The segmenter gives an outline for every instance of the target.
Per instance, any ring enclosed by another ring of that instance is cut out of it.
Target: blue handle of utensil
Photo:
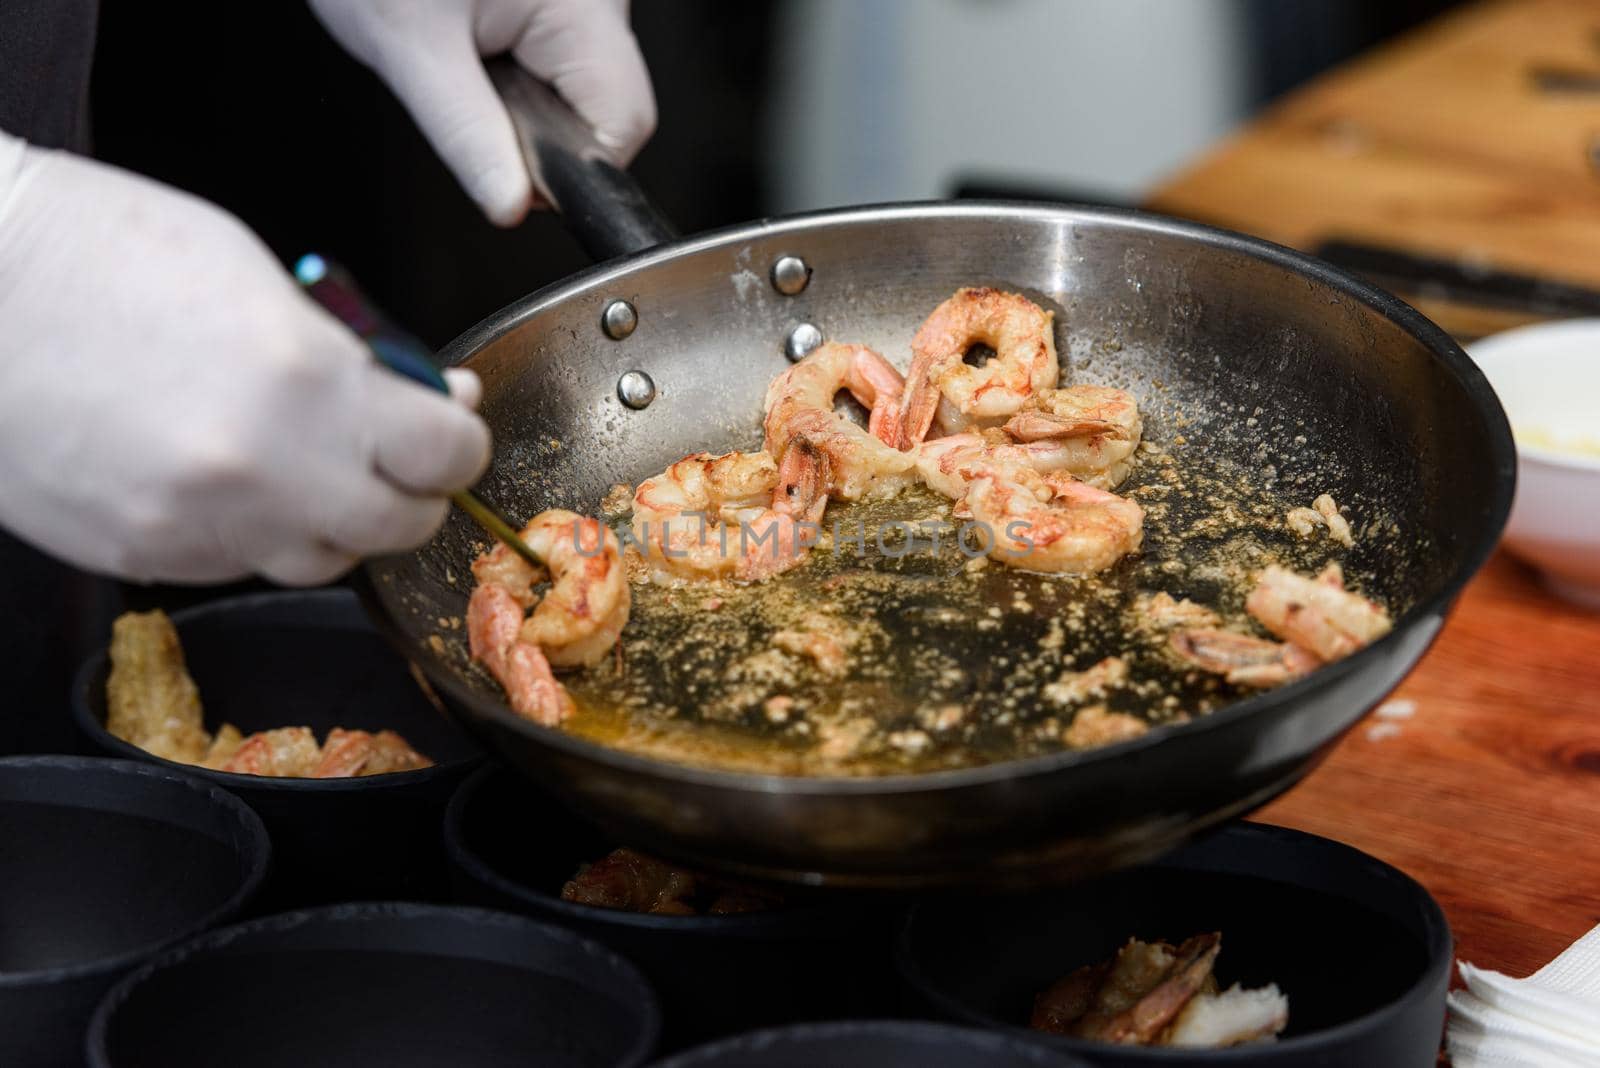
[[[297,261],[294,268],[295,277],[310,296],[363,339],[386,368],[422,385],[444,393],[450,392],[447,383],[435,364],[429,347],[390,320],[361,292],[348,270],[316,253],[308,253]]]
[[[310,296],[363,339],[384,367],[426,387],[448,394],[448,384],[436,366],[428,348],[412,335],[395,325],[365,297],[347,270],[317,254],[311,253],[302,256],[293,269],[296,278]],[[466,489],[452,494],[450,499],[484,529],[536,568],[545,563],[522,539],[514,526],[494,507]]]

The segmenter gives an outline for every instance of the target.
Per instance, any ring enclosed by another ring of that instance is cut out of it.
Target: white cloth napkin
[[[1516,979],[1460,961],[1459,968],[1467,989],[1448,994],[1447,1047],[1455,1068],[1600,1068],[1600,929],[1599,925],[1548,964],[1526,979]]]

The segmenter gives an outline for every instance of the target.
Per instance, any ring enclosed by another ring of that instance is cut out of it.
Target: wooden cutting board
[[[1327,75],[1297,92],[1153,193],[1149,208],[1213,222],[1306,249],[1342,236],[1600,287],[1600,172],[1593,161],[1600,135],[1600,93],[1550,93],[1535,85],[1536,68],[1600,73],[1600,0],[1499,0],[1473,5]],[[1459,956],[1483,966],[1525,976],[1600,921],[1600,616],[1566,605],[1546,592],[1531,571],[1501,553],[1470,586],[1435,646],[1395,696],[1408,717],[1368,717],[1306,782],[1257,817],[1345,841],[1412,873],[1441,901],[1456,934]],[[1458,334],[1484,332],[1482,315],[1425,307]]]

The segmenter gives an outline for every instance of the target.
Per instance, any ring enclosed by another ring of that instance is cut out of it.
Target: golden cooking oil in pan
[[[953,768],[1038,754],[1107,740],[1072,728],[1083,708],[1138,718],[1117,734],[1201,715],[1244,692],[1177,662],[1167,649],[1167,633],[1151,625],[1139,609],[1141,597],[1163,591],[1215,610],[1222,625],[1260,632],[1243,613],[1243,599],[1260,568],[1273,561],[1311,573],[1338,559],[1355,589],[1370,580],[1329,537],[1297,538],[1283,523],[1287,510],[1308,504],[1321,488],[1282,485],[1197,448],[1161,449],[1147,442],[1129,479],[1117,489],[1146,508],[1143,549],[1103,574],[1087,577],[1042,575],[974,559],[955,542],[951,502],[919,488],[885,501],[829,505],[822,540],[804,565],[761,584],[701,583],[675,588],[649,583],[633,585],[633,611],[617,657],[563,679],[580,709],[566,729],[600,742],[680,762],[778,774],[873,775]],[[1382,516],[1356,517],[1365,538],[1394,537]],[[892,520],[923,530],[910,545]],[[1111,657],[1121,659],[1115,669],[1080,675]],[[928,524],[943,524],[936,552]],[[861,540],[829,535],[864,530]]]

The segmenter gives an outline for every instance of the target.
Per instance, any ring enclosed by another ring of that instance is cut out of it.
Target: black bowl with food
[[[677,868],[627,849],[541,791],[507,771],[490,766],[470,777],[452,800],[446,813],[445,840],[459,900],[518,911],[558,923],[604,942],[639,965],[664,998],[664,1047],[673,1048],[751,1027],[833,1017],[882,1014],[894,1000],[891,911],[885,903],[832,894],[819,898],[792,887],[775,888],[729,880]]]
[[[1145,866],[1058,891],[1018,897],[950,898],[922,901],[907,915],[897,947],[898,965],[917,1005],[956,1021],[1004,1028],[1106,1066],[1211,1065],[1432,1068],[1439,1048],[1452,955],[1451,932],[1437,903],[1407,875],[1348,846],[1293,830],[1239,822]]]
[[[654,994],[635,968],[598,944],[561,929],[486,910],[406,904],[359,904],[291,912],[224,929],[177,947],[121,981],[99,1005],[87,1035],[88,1059],[93,1068],[213,1068],[347,1068],[358,1065],[502,1068],[544,1064],[566,1068],[626,1068],[645,1062],[655,1043],[660,1018]]]
[[[0,1064],[44,1068],[81,1066],[82,1035],[97,1001],[118,977],[167,945],[235,918],[259,889],[269,864],[270,842],[259,818],[237,798],[195,777],[134,762],[85,757],[31,756],[0,759]]]
[[[823,1064],[832,1068],[1085,1068],[1084,1060],[1000,1033],[902,1019],[814,1023],[747,1033],[702,1046],[657,1063],[653,1068],[807,1068]]]
[[[260,593],[219,600],[174,613],[169,629],[161,616],[123,617],[112,646],[90,657],[77,671],[72,706],[79,727],[93,746],[109,754],[189,770],[236,793],[256,810],[272,835],[277,863],[264,896],[275,907],[358,898],[431,898],[441,895],[446,881],[439,832],[443,809],[455,787],[481,759],[478,749],[443,713],[400,656],[374,632],[354,595],[345,589]],[[115,651],[124,662],[120,698],[107,700]],[[277,774],[245,774],[244,767]],[[385,766],[410,769],[372,773]]]

